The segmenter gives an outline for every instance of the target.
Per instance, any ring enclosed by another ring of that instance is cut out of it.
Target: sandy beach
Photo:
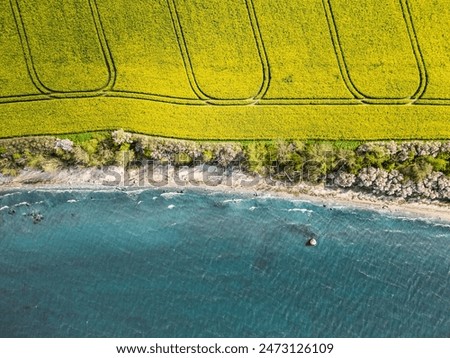
[[[150,173],[144,173],[136,169],[125,172],[121,167],[94,168],[73,168],[60,170],[52,173],[33,170],[25,170],[15,177],[8,177],[0,176],[0,192],[15,189],[66,190],[116,190],[159,189],[171,191],[179,191],[189,189],[224,192],[263,197],[275,197],[307,201],[332,207],[351,207],[377,211],[397,217],[402,217],[428,219],[450,222],[450,202],[435,201],[420,199],[413,201],[406,201],[400,198],[375,196],[367,192],[334,188],[330,188],[323,185],[314,185],[303,183],[289,186],[284,183],[246,174],[239,172],[220,173],[210,169],[215,167],[198,166],[200,167],[177,169],[173,167]]]

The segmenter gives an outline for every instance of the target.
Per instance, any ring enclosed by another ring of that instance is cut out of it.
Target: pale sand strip
[[[18,188],[27,189],[62,190],[76,190],[80,189],[95,190],[107,190],[146,189],[157,188],[165,190],[176,190],[193,189],[267,197],[276,197],[306,201],[321,205],[336,207],[349,207],[373,210],[397,217],[402,217],[428,219],[450,222],[450,202],[439,202],[427,200],[406,201],[400,198],[384,197],[375,196],[368,193],[326,187],[322,185],[316,186],[302,183],[288,188],[280,182],[268,183],[262,179],[247,175],[240,172],[234,172],[230,175],[216,178],[222,178],[222,184],[215,185],[214,177],[207,176],[205,181],[205,169],[199,167],[182,170],[175,176],[172,167],[166,174],[167,184],[160,186],[153,185],[141,177],[140,182],[137,169],[128,172],[127,186],[123,184],[124,170],[115,166],[101,170],[96,168],[66,169],[52,173],[46,173],[33,170],[25,170],[19,176],[12,178],[7,178],[0,176],[0,192]],[[105,181],[111,184],[112,176],[108,176],[106,171],[118,174],[122,182],[116,182],[111,185],[105,185]],[[162,179],[162,175],[154,174],[154,180],[158,181]]]

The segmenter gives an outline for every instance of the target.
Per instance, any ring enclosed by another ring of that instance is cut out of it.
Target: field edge
[[[446,106],[410,105],[399,106],[381,105],[282,105],[224,106],[183,106],[159,102],[117,98],[98,97],[96,98],[78,98],[30,102],[2,103],[0,114],[0,138],[40,135],[49,135],[107,130],[122,128],[128,131],[162,137],[197,140],[266,140],[279,139],[354,140],[409,140],[416,139],[427,140],[450,139],[450,113]]]

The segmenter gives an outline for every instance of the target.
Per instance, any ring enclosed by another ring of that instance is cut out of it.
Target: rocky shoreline
[[[277,197],[309,201],[322,205],[333,207],[353,207],[374,210],[398,217],[406,217],[437,220],[450,223],[450,203],[429,199],[412,199],[408,200],[398,197],[371,194],[361,189],[352,189],[302,183],[291,185],[278,181],[269,180],[256,176],[251,176],[239,171],[216,173],[217,167],[201,166],[180,169],[170,165],[164,173],[158,170],[151,174],[151,179],[142,176],[142,172],[136,169],[124,171],[121,167],[112,166],[100,169],[96,168],[71,168],[52,173],[34,170],[24,170],[16,177],[6,177],[0,174],[0,191],[10,191],[16,189],[41,190],[123,190],[158,189],[172,191],[194,190],[215,191],[265,197]],[[115,180],[120,177],[120,182]],[[205,181],[205,175],[209,181]]]
[[[398,170],[394,169],[389,171],[382,168],[369,167],[367,168],[362,168],[357,175],[349,173],[343,172],[338,173],[334,181],[337,186],[348,188],[362,188],[376,195],[399,197],[404,199],[415,198],[448,201],[450,200],[450,177],[441,172],[434,171],[430,169],[424,172],[423,177],[417,177],[415,181],[411,180]],[[399,162],[406,162],[410,157],[419,158],[434,158],[430,161],[436,160],[440,156],[447,159],[441,160],[440,167],[448,166],[448,158],[450,151],[450,143],[446,142],[407,142],[399,144],[393,142],[376,143],[376,146],[382,150],[384,154],[392,158]],[[358,154],[363,155],[369,151],[374,144],[364,144],[357,149]]]
[[[67,188],[84,186],[100,188],[115,187],[199,187],[207,189],[234,190],[298,196],[303,195],[328,199],[340,198],[346,202],[360,201],[374,203],[381,207],[388,205],[432,205],[436,208],[450,209],[450,141],[366,142],[338,142],[281,140],[275,141],[228,142],[201,142],[153,137],[118,130],[111,132],[86,133],[57,137],[53,136],[0,139],[0,189],[27,186],[57,185]]]
[[[335,182],[337,186],[345,188],[350,188],[354,189],[361,188],[376,195],[397,197],[405,199],[414,198],[419,198],[445,201],[450,199],[450,179],[442,173],[436,172],[431,173],[420,182],[416,183],[410,181],[404,182],[404,176],[397,171],[386,172],[388,171],[371,167],[362,169],[358,175],[346,173],[339,173],[335,178]]]

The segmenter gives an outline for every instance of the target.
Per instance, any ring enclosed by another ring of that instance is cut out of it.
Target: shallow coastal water
[[[411,218],[394,218],[372,211],[348,208],[326,207],[303,201],[195,191],[180,193],[157,190],[135,191],[33,191],[0,192],[0,337],[350,337],[450,337],[450,225]],[[304,246],[309,238],[316,238],[319,244],[315,247]]]

